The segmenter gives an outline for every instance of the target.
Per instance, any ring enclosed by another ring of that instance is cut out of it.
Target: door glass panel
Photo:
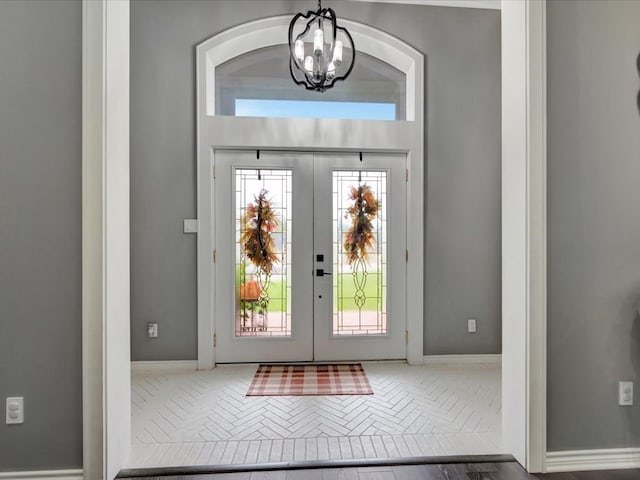
[[[333,215],[333,316],[332,335],[384,335],[388,333],[386,301],[387,293],[387,171],[334,171],[332,175]]]
[[[255,336],[290,336],[292,327],[291,320],[291,275],[292,209],[292,171],[288,169],[235,169],[235,287],[236,295],[235,334],[240,337]]]

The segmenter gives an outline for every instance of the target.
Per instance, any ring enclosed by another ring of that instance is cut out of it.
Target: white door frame
[[[198,256],[198,369],[208,369],[215,366],[213,342],[214,329],[212,288],[215,283],[215,271],[212,259],[214,233],[212,220],[213,200],[213,179],[214,151],[222,149],[254,149],[288,151],[328,151],[378,153],[406,153],[409,172],[407,191],[407,218],[419,218],[407,228],[407,245],[410,260],[407,266],[407,296],[415,300],[407,303],[407,328],[409,335],[407,361],[412,364],[423,364],[423,324],[422,319],[423,291],[422,244],[423,237],[422,204],[423,180],[422,157],[418,156],[423,149],[415,146],[415,125],[411,122],[378,122],[354,120],[300,119],[266,118],[229,118],[212,116],[200,121],[199,138],[199,154],[202,160],[198,166],[199,201],[198,210],[199,231]],[[318,145],[313,138],[326,139]],[[421,199],[416,205],[415,197]]]
[[[341,152],[321,153],[243,150],[214,150],[215,200],[218,204],[211,222],[215,229],[215,260],[216,278],[215,295],[216,363],[304,361],[339,361],[399,359],[406,358],[406,232],[406,158],[404,154],[347,153]],[[236,312],[238,305],[234,291],[235,254],[236,244],[235,216],[239,208],[235,199],[236,181],[234,175],[236,169],[262,172],[287,170],[292,173],[292,227],[293,243],[290,247],[291,263],[287,269],[294,281],[291,300],[292,330],[287,336],[237,335]],[[387,284],[385,298],[388,326],[386,335],[333,335],[333,283],[337,270],[331,278],[319,279],[310,273],[316,268],[335,269],[331,215],[333,171],[385,171],[386,196],[383,203],[386,226]],[[314,259],[316,253],[323,253],[327,259],[319,266]]]
[[[122,329],[128,324],[128,313],[123,310],[116,327],[106,320],[128,301],[129,270],[121,267],[128,261],[129,222],[117,221],[112,214],[121,213],[128,219],[121,196],[109,195],[110,190],[129,182],[128,157],[128,110],[129,1],[85,0],[83,4],[83,392],[83,438],[85,478],[114,478],[115,473],[127,463],[126,452],[109,447],[119,442],[126,445],[130,432],[129,415],[122,415],[130,390],[128,370],[124,365],[129,359],[128,333]],[[502,24],[503,151],[502,190],[503,232],[503,436],[511,454],[532,473],[545,470],[546,429],[546,70],[545,0],[503,1]],[[256,132],[261,128],[274,126],[278,119],[246,119],[246,126]],[[316,128],[328,135],[332,132],[321,121],[302,121],[299,127],[301,133]],[[225,135],[238,136],[212,118],[209,127],[219,127],[218,140],[226,144]],[[406,140],[390,146],[387,141],[379,148],[406,152]],[[422,189],[422,167],[415,172],[413,188]],[[255,146],[270,142],[255,133]],[[121,288],[115,297],[107,291],[108,285]],[[352,129],[368,129],[371,125],[355,123]],[[422,265],[422,258],[414,258],[412,264]],[[345,140],[345,149],[358,149]],[[298,149],[306,146],[293,141]]]

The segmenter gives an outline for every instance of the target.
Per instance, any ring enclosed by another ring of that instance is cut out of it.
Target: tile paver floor
[[[500,365],[444,365],[410,366],[399,363],[365,363],[364,367],[375,394],[367,396],[245,397],[246,392],[256,369],[256,365],[222,366],[209,371],[170,373],[137,373],[132,376],[132,451],[129,467],[137,467],[236,464],[320,460],[384,458],[441,455],[502,454],[501,443]]]

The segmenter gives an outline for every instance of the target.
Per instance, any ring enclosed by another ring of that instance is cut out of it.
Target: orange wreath
[[[241,218],[241,236],[240,240],[247,258],[260,270],[268,275],[271,273],[274,263],[279,262],[272,233],[276,230],[279,224],[279,219],[268,198],[266,190],[261,190],[260,194],[254,197],[255,203],[248,203],[245,214]]]
[[[375,236],[373,230],[373,221],[376,217],[380,208],[380,204],[370,187],[366,184],[356,187],[351,187],[349,198],[353,202],[347,210],[346,218],[351,218],[352,223],[350,228],[345,232],[343,244],[348,264],[351,265],[358,260],[366,260],[368,254],[367,250],[371,249],[375,244]]]

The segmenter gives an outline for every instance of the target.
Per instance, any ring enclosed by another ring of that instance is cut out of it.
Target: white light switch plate
[[[474,319],[469,319],[468,322],[468,332],[471,333],[475,333],[476,331],[476,320]]]
[[[147,331],[149,339],[150,338],[157,338],[158,336],[158,324],[156,323],[148,323],[148,327]]]
[[[197,233],[198,231],[198,220],[196,219],[184,219],[183,222],[183,229],[184,233]]]
[[[8,397],[6,400],[6,424],[20,424],[24,423],[24,397]]]

